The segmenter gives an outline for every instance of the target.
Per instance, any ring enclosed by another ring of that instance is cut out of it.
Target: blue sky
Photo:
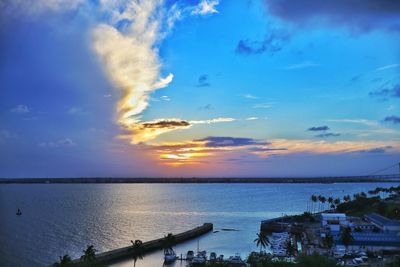
[[[314,0],[302,0],[295,3],[286,0],[244,1],[82,1],[15,1],[2,4],[0,24],[0,82],[1,86],[0,113],[0,177],[157,176],[247,176],[251,177],[341,175],[366,174],[399,161],[400,151],[400,80],[400,5],[390,1],[332,1],[326,5]]]

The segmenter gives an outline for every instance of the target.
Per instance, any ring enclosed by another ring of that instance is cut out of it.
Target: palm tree
[[[312,213],[315,213],[315,204],[317,201],[317,196],[316,195],[312,195],[311,198],[311,199],[313,203],[313,209]]]
[[[345,245],[346,249],[347,249],[349,245],[354,239],[353,235],[352,237],[351,229],[350,227],[346,227],[342,229],[341,238],[342,243]]]
[[[319,195],[318,198],[319,203],[318,206],[318,210],[320,213],[321,209],[321,204],[323,196]]]
[[[322,196],[321,199],[323,209],[321,210],[325,210],[325,207],[326,197]]]
[[[265,233],[261,232],[256,234],[258,235],[257,236],[255,240],[254,238],[254,242],[255,242],[257,247],[260,247],[260,253],[261,253],[263,248],[265,249],[270,242],[269,241],[268,237]]]
[[[95,256],[96,250],[93,245],[88,245],[90,246],[87,246],[86,250],[83,250],[84,254],[81,258],[84,262],[90,262],[95,260]]]
[[[164,252],[164,254],[170,254],[171,252],[175,252],[173,251],[173,247],[175,244],[175,237],[171,234],[173,233],[167,233],[169,234],[165,236],[162,241],[162,245]]]
[[[136,266],[136,263],[139,258],[139,260],[143,259],[144,252],[143,243],[141,240],[137,240],[133,241],[131,239],[132,247],[132,254],[134,262],[134,267]]]
[[[333,197],[329,197],[327,200],[331,207],[332,207],[333,201],[334,201]]]

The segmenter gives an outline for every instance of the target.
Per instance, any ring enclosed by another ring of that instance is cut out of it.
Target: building
[[[392,250],[398,250],[400,247],[400,235],[393,235],[392,233],[388,233],[358,232],[353,232],[352,235],[354,239],[350,244],[347,249],[351,251],[369,251]],[[340,235],[335,235],[334,240],[337,248],[342,248],[343,246]]]
[[[382,231],[385,232],[400,232],[400,221],[390,219],[375,213],[371,213],[373,214],[366,215],[365,218],[368,221],[372,224],[374,225]]]
[[[349,224],[348,220],[347,219],[346,214],[342,213],[323,213],[320,215],[321,221],[321,227],[329,230],[332,232],[339,232],[341,227],[342,226],[348,226]]]

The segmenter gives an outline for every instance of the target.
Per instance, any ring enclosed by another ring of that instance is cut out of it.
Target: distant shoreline
[[[196,184],[219,183],[353,183],[384,182],[388,183],[393,182],[400,182],[400,175],[386,175],[384,176],[376,176],[372,177],[364,176],[336,177],[326,177],[304,178],[122,178],[102,177],[94,178],[96,177],[88,178],[0,178],[0,184],[106,184],[129,183],[141,184],[162,183],[168,184],[187,183]]]

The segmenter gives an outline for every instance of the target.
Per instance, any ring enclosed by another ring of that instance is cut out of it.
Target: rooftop
[[[400,221],[392,220],[390,219],[375,213],[371,213],[371,214],[366,215],[366,218],[371,221],[383,226],[400,226]]]

